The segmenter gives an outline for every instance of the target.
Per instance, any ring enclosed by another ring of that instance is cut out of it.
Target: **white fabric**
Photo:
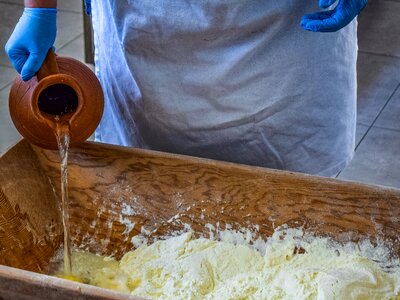
[[[94,0],[92,9],[95,38],[95,58],[96,70],[105,92],[105,113],[96,134],[96,141],[151,149],[281,169],[331,176],[345,166],[353,156],[356,112],[356,63],[357,51],[356,20],[337,33],[314,33],[303,30],[299,25],[301,15],[319,10],[317,0],[266,0],[138,1]]]

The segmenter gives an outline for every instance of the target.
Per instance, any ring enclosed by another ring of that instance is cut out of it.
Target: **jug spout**
[[[64,124],[63,128],[69,128],[70,142],[71,146],[81,143],[93,133],[101,119],[104,106],[103,94],[100,83],[92,71],[83,63],[71,58],[55,56],[52,50],[50,50],[39,72],[31,80],[24,82],[18,75],[15,79],[11,88],[9,99],[10,114],[16,128],[28,141],[43,148],[52,149],[57,149],[57,141],[56,136],[60,124]]]

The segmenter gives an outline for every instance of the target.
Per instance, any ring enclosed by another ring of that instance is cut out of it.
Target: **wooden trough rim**
[[[123,152],[141,155],[150,155],[154,157],[175,159],[197,164],[210,165],[224,167],[232,167],[244,171],[248,171],[255,174],[262,175],[274,175],[274,174],[287,177],[295,177],[301,180],[305,180],[309,182],[319,182],[324,181],[324,183],[333,184],[345,184],[348,186],[356,188],[370,188],[374,190],[393,192],[400,194],[400,188],[376,184],[372,184],[348,179],[327,177],[292,171],[282,170],[236,163],[186,155],[159,151],[132,147],[126,147],[117,145],[91,141],[83,142],[80,147],[71,147],[70,152],[75,148],[85,148],[85,144],[91,147],[98,145],[100,145],[111,150],[116,150],[119,152]],[[21,143],[29,143],[24,139],[22,139],[11,146],[3,153],[0,153],[0,164],[2,163],[2,159],[8,155],[12,151],[14,147]],[[57,151],[55,150],[44,150],[47,151]]]
[[[321,176],[293,171],[283,170],[257,166],[248,165],[237,163],[206,158],[172,153],[140,148],[130,147],[126,147],[117,145],[91,141],[87,141],[82,144],[82,146],[88,145],[91,146],[100,145],[111,150],[114,149],[116,150],[139,155],[143,154],[161,158],[168,158],[180,160],[190,163],[218,166],[221,167],[231,167],[256,174],[263,175],[281,175],[291,177],[295,177],[302,180],[306,180],[310,182],[319,182],[322,180],[326,183],[330,184],[335,183],[350,185],[354,187],[370,188],[374,189],[390,191],[400,193],[400,188],[399,188],[377,184],[373,184],[346,179]],[[71,148],[72,152],[75,148]],[[2,157],[0,154],[0,162]]]
[[[8,292],[10,297],[18,295],[20,296],[25,295],[31,297],[36,297],[47,300],[80,299],[91,300],[89,299],[103,300],[121,300],[125,299],[138,300],[143,300],[144,298],[128,295],[130,294],[115,291],[78,282],[68,280],[52,276],[1,265],[0,266],[0,291],[4,292]],[[17,298],[9,298],[13,300]]]

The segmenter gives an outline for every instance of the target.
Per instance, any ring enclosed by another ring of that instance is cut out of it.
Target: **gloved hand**
[[[57,9],[53,8],[25,8],[23,13],[13,32],[5,46],[5,50],[11,61],[14,67],[21,76],[22,80],[27,81],[33,77],[41,67],[49,49],[53,46],[56,36],[56,19]]]
[[[339,0],[338,4],[333,10],[317,12],[312,14],[307,14],[302,17],[301,21],[301,25],[304,29],[315,32],[332,32],[337,31],[349,24],[361,11],[365,6],[367,4],[367,0]],[[336,0],[319,0],[319,6],[323,9],[327,8],[336,2]]]
[[[91,14],[91,0],[84,0],[85,8],[85,10],[86,14],[90,16]]]

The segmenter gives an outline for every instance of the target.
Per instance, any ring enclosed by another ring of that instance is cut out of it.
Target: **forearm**
[[[57,6],[57,0],[24,0],[24,3],[25,7],[30,8],[56,8]]]

